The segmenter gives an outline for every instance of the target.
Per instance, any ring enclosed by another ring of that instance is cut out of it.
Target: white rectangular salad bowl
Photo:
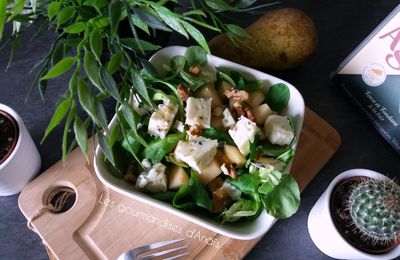
[[[226,223],[222,224],[216,220],[184,211],[174,208],[171,204],[157,200],[148,195],[135,190],[133,186],[127,183],[123,180],[115,177],[107,170],[105,163],[105,157],[98,146],[95,153],[94,164],[95,172],[102,183],[113,190],[132,198],[153,206],[157,209],[165,211],[187,220],[218,233],[233,238],[243,240],[248,240],[256,238],[265,234],[271,227],[275,223],[276,219],[269,215],[264,210],[256,219],[243,221],[239,223]],[[265,81],[266,88],[277,83],[283,83],[287,85],[290,91],[290,98],[288,106],[282,114],[287,115],[292,117],[295,125],[295,131],[296,140],[299,139],[304,117],[304,113],[305,107],[303,98],[297,89],[289,83],[280,79],[256,70],[228,61],[212,55],[208,55],[208,65],[210,68],[221,67],[232,69],[242,73],[247,79],[261,80]],[[150,61],[159,72],[163,72],[164,64],[169,64],[171,58],[177,55],[184,55],[187,47],[171,46],[160,50],[151,57]],[[116,124],[116,117],[114,117],[110,124],[110,129]],[[289,173],[291,166],[291,162],[286,167],[285,172]],[[296,143],[293,148],[296,149]]]

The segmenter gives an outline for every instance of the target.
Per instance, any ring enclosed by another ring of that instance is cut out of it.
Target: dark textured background
[[[298,212],[290,219],[278,222],[249,254],[247,259],[329,259],[314,246],[307,231],[307,216],[315,202],[335,176],[345,170],[353,168],[367,168],[381,172],[393,177],[399,177],[399,155],[392,149],[344,94],[342,90],[330,83],[329,74],[336,69],[339,64],[390,12],[400,2],[396,1],[336,0],[305,0],[301,1],[284,1],[281,6],[297,7],[309,15],[315,21],[320,41],[318,49],[312,58],[298,68],[283,72],[266,71],[290,82],[298,88],[304,97],[306,104],[338,130],[342,138],[342,145],[337,153],[318,175],[302,194],[302,204]],[[49,49],[49,41],[54,38],[54,34],[47,32],[31,42],[30,38],[34,32],[33,28],[27,30],[22,39],[21,44],[15,59],[8,71],[4,73],[10,50],[8,45],[0,54],[0,101],[14,108],[22,117],[38,147],[42,158],[42,170],[45,170],[60,159],[60,145],[61,127],[56,130],[43,145],[39,145],[40,140],[54,109],[57,100],[62,95],[67,83],[66,77],[50,81],[48,94],[44,104],[36,91],[27,103],[24,102],[27,90],[34,76],[28,73],[31,67],[43,57]],[[0,259],[46,259],[47,255],[38,236],[26,228],[26,220],[19,210],[17,202],[18,195],[8,197],[0,197]],[[242,15],[237,18],[242,25],[248,25],[255,17]],[[186,45],[181,39],[175,38],[172,43]],[[309,163],[313,163],[313,154],[310,154]],[[113,112],[111,106],[108,111]]]

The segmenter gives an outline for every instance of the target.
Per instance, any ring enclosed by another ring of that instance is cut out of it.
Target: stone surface
[[[353,168],[369,168],[393,177],[400,176],[398,172],[399,156],[369,123],[354,104],[350,101],[341,89],[331,84],[329,80],[330,73],[336,69],[339,64],[394,8],[399,2],[394,0],[378,1],[369,1],[359,0],[347,1],[343,0],[331,1],[327,0],[315,1],[308,0],[300,1],[283,1],[282,6],[299,8],[309,15],[315,22],[320,40],[318,50],[306,63],[295,69],[283,72],[265,71],[290,82],[298,88],[304,97],[307,106],[321,116],[336,128],[342,137],[342,145],[337,153],[302,194],[302,204],[298,212],[288,220],[278,222],[249,254],[247,259],[330,259],[315,247],[310,238],[307,228],[307,219],[309,211],[333,178],[342,171]],[[0,101],[14,108],[22,117],[39,149],[42,159],[42,170],[46,169],[60,159],[62,128],[58,127],[40,147],[40,140],[54,110],[55,105],[67,86],[66,76],[49,81],[48,93],[44,104],[36,90],[25,104],[25,96],[35,74],[28,74],[31,67],[43,57],[49,49],[49,41],[55,37],[52,33],[46,32],[37,38],[30,40],[37,26],[26,29],[16,56],[8,71],[4,72],[11,47],[8,45],[0,54]],[[46,259],[47,255],[38,236],[26,227],[26,220],[19,210],[17,202],[18,194],[10,197],[0,197],[0,234],[0,259]],[[234,21],[246,26],[257,17],[240,15],[231,17]],[[185,45],[181,38],[175,37],[171,43]],[[108,106],[109,113],[113,111],[112,106]],[[312,163],[312,153],[309,161]]]

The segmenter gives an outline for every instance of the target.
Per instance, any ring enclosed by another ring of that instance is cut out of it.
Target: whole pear
[[[267,68],[279,70],[289,69],[297,66],[305,61],[315,50],[318,44],[318,40],[315,26],[311,18],[298,9],[290,8],[286,8],[268,12],[261,17],[255,22],[245,29],[250,38],[240,38],[243,42],[236,45],[224,34],[218,35],[209,42],[212,54],[250,67],[263,68]]]

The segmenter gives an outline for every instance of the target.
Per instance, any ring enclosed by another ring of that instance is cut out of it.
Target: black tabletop
[[[330,259],[315,247],[308,233],[307,226],[307,218],[311,208],[335,176],[344,171],[353,168],[367,168],[386,174],[391,177],[400,177],[399,168],[400,157],[378,133],[349,99],[342,90],[330,82],[329,75],[339,64],[400,2],[393,0],[370,1],[362,0],[322,0],[318,1],[304,0],[302,1],[282,1],[281,6],[297,7],[309,15],[316,25],[319,38],[319,46],[315,54],[305,63],[298,68],[283,72],[265,71],[291,83],[299,89],[303,96],[307,106],[313,110],[333,126],[342,137],[342,144],[339,150],[303,192],[301,206],[298,212],[291,218],[277,222],[246,258],[250,259]],[[39,145],[40,140],[55,108],[58,98],[62,95],[67,83],[66,76],[50,82],[47,96],[43,102],[38,93],[34,92],[30,99],[25,103],[27,91],[34,77],[29,71],[49,50],[49,41],[54,38],[54,33],[46,32],[34,40],[30,40],[38,26],[34,25],[24,33],[19,49],[7,72],[5,71],[11,46],[7,46],[0,54],[0,103],[4,103],[15,109],[22,117],[41,154],[43,172],[61,158],[61,127],[56,129],[43,144]],[[0,259],[47,259],[47,255],[39,237],[26,227],[26,220],[18,208],[18,195],[7,197],[0,197]],[[247,25],[256,18],[243,14],[238,21],[243,25]],[[171,44],[188,44],[177,38]],[[310,164],[314,160],[310,153]],[[113,112],[111,106],[108,112]]]

